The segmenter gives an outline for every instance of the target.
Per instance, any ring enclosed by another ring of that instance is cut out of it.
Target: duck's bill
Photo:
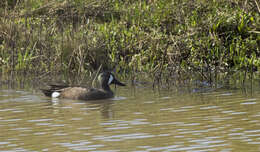
[[[123,83],[122,83],[116,79],[115,79],[110,83],[113,83],[120,86],[127,86]]]

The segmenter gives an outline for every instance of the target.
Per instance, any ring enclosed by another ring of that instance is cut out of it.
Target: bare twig
[[[98,69],[98,71],[97,71],[95,76],[92,82],[92,87],[96,86],[95,85],[96,79],[99,74],[100,71],[102,67],[102,64],[101,64]]]
[[[260,13],[260,9],[259,5],[256,0],[254,0],[256,5],[258,9],[259,14]]]

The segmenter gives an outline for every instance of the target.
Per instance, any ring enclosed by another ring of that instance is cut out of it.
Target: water
[[[131,152],[154,152],[163,151],[168,152],[172,151],[203,152],[260,151],[260,91],[256,91],[251,94],[247,94],[240,90],[227,90],[223,89],[206,93],[178,93],[171,91],[164,91],[158,92],[148,88],[141,88],[121,87],[116,90],[117,97],[110,100],[103,100],[95,102],[87,102],[67,100],[52,100],[48,97],[44,97],[41,92],[22,89],[4,89],[0,90],[0,151],[4,151],[8,152],[15,151],[19,152],[44,151],[79,151],[102,152],[133,151]]]

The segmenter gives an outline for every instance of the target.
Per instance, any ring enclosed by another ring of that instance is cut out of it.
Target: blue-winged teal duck
[[[78,87],[72,87],[64,85],[50,85],[50,88],[48,89],[41,89],[43,93],[47,96],[54,98],[65,98],[69,99],[88,100],[92,100],[105,99],[114,97],[114,93],[112,91],[109,86],[111,84],[115,84],[120,86],[124,86],[126,85],[120,82],[119,82],[111,72],[104,72],[99,75],[98,80],[99,80],[101,85],[101,89],[92,88]]]

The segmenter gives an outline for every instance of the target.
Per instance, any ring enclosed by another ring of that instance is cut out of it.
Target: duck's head
[[[114,75],[110,72],[103,72],[99,75],[98,79],[102,86],[110,86],[108,85],[113,84],[121,86],[127,86],[123,83],[122,83],[116,79]]]

